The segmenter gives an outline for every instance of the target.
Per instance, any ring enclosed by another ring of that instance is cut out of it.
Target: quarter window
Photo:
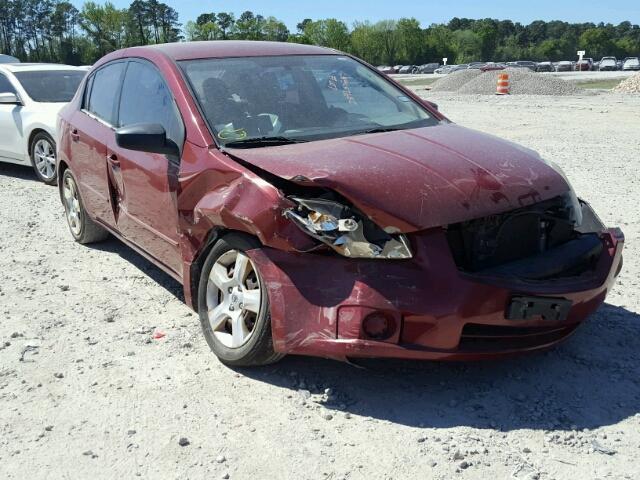
[[[119,127],[140,123],[153,123],[162,125],[167,133],[167,137],[181,147],[184,141],[184,128],[172,95],[169,89],[158,71],[151,65],[137,61],[131,61],[127,68],[121,94],[119,113]]]
[[[91,83],[91,88],[88,106],[88,110],[99,118],[112,125],[115,125],[115,109],[117,94],[125,64],[122,61],[99,69],[93,76]]]

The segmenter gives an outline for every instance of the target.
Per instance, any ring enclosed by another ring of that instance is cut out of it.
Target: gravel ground
[[[553,76],[543,75],[524,69],[517,69],[509,68],[502,71],[493,71],[485,72],[471,79],[453,91],[460,93],[471,94],[483,94],[492,95],[496,93],[498,74],[505,73],[509,74],[510,94],[515,95],[572,95],[580,92],[582,90],[575,84]]]
[[[474,69],[469,70],[461,70],[451,73],[446,76],[442,77],[432,85],[431,90],[435,92],[443,91],[446,92],[456,92],[464,85],[481,75],[482,71]]]
[[[640,73],[637,73],[622,82],[614,88],[614,92],[629,93],[640,93]]]
[[[633,74],[637,72],[629,71],[572,71],[570,72],[541,72],[540,75],[561,78],[568,81],[579,82],[601,80],[623,79],[633,75]],[[447,74],[391,74],[390,76],[396,80],[406,80],[404,81],[416,80],[426,78],[432,78],[436,79],[440,78],[444,78],[448,76]]]
[[[0,313],[0,479],[170,478],[183,479],[461,479],[636,479],[640,470],[640,304],[638,294],[640,213],[638,139],[640,128],[640,96],[608,94],[564,97],[441,95],[428,94],[453,121],[523,143],[562,165],[579,193],[589,199],[607,223],[621,226],[628,235],[624,270],[606,305],[567,342],[550,352],[495,362],[451,364],[386,361],[368,361],[364,368],[313,358],[290,357],[268,368],[235,371],[222,366],[208,351],[196,318],[181,301],[179,286],[151,264],[114,240],[89,248],[71,242],[54,189],[37,182],[29,169],[0,163]]]

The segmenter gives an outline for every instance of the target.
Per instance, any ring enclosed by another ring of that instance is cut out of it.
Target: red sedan
[[[272,362],[289,353],[337,358],[382,356],[424,359],[476,359],[548,347],[568,336],[603,302],[621,266],[622,232],[604,227],[587,203],[577,199],[561,169],[525,148],[451,123],[435,107],[356,58],[320,47],[282,43],[225,41],[184,43],[131,48],[108,54],[92,68],[72,102],[60,113],[58,169],[61,196],[71,234],[80,243],[92,243],[113,234],[182,283],[187,304],[199,313],[204,334],[214,354],[229,365],[256,365]]]

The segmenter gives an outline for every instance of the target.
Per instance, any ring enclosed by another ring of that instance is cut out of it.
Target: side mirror
[[[16,94],[14,93],[4,92],[6,93],[0,93],[0,104],[8,104],[21,105],[22,103]]]
[[[118,128],[115,133],[116,142],[119,147],[132,150],[170,155],[179,155],[179,147],[171,140],[166,138],[166,132],[163,126],[159,124],[144,123],[140,123]]]
[[[429,105],[432,108],[437,111],[439,110],[439,108],[437,104],[430,101],[424,100],[423,99],[424,103],[425,103]]]

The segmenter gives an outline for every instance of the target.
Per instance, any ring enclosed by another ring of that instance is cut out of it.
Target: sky
[[[308,2],[300,0],[284,0],[258,1],[236,0],[229,2],[198,0],[164,0],[164,2],[178,11],[181,24],[194,19],[202,12],[231,11],[237,16],[247,9],[266,16],[272,15],[285,22],[290,30],[295,31],[296,24],[305,18],[319,19],[324,18],[335,18],[345,21],[350,27],[355,20],[369,20],[373,22],[387,18],[416,17],[424,28],[432,23],[447,23],[452,17],[509,19],[527,24],[534,20],[561,20],[571,22],[609,22],[615,24],[628,20],[636,24],[640,24],[640,0],[524,0],[451,0],[447,1],[413,0],[316,0]],[[119,8],[128,7],[132,0],[110,0]],[[77,7],[81,7],[83,0],[72,0]]]

